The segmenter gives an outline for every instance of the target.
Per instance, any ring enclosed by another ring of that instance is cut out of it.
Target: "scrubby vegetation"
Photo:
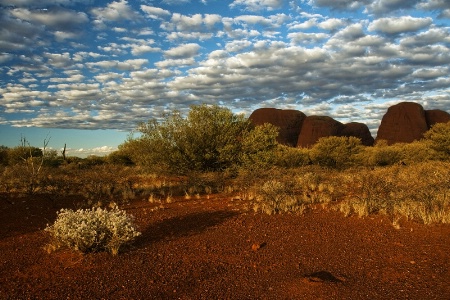
[[[126,214],[123,210],[119,210],[116,206],[112,210],[108,210],[100,208],[92,209],[82,209],[74,211],[69,209],[63,209],[59,212],[55,223],[45,229],[52,236],[52,243],[46,247],[50,251],[65,246],[84,253],[96,251],[107,250],[113,255],[117,255],[122,247],[133,240],[140,235],[133,223],[133,217]]]
[[[72,219],[73,214],[106,214],[106,211],[88,210],[94,207],[106,207],[113,202],[120,205],[136,198],[162,203],[183,199],[193,199],[214,193],[247,201],[248,209],[269,214],[284,213],[302,213],[317,207],[336,210],[347,216],[363,217],[375,214],[382,214],[389,217],[396,228],[401,220],[414,220],[425,224],[450,222],[450,123],[437,124],[426,133],[423,140],[408,144],[388,145],[381,140],[373,147],[363,147],[358,139],[351,137],[335,137],[321,138],[311,149],[287,147],[276,142],[277,128],[269,124],[255,127],[246,119],[222,107],[201,105],[192,107],[186,118],[176,112],[139,126],[140,135],[136,137],[131,136],[113,153],[106,157],[92,157],[85,159],[58,156],[56,152],[36,147],[23,143],[15,148],[0,147],[0,192],[12,198],[28,194],[44,194],[56,204],[61,197],[73,197],[75,207],[89,209],[81,212],[65,211],[58,216],[57,223]],[[97,250],[99,242],[94,239],[94,245],[79,244],[64,239],[65,231],[56,231],[56,222],[49,230],[61,243],[83,251]]]

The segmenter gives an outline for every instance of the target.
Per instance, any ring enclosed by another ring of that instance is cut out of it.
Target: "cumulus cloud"
[[[42,0],[38,1],[34,0],[0,0],[0,4],[7,6],[7,5],[17,7],[28,7],[39,8],[51,6],[60,6],[65,5],[69,6],[79,4],[90,4],[92,0]]]
[[[229,6],[232,8],[239,7],[243,7],[245,11],[246,10],[253,11],[258,11],[266,9],[269,10],[273,10],[281,7],[285,1],[281,0],[234,0]]]
[[[31,22],[39,25],[43,25],[61,30],[68,30],[74,27],[87,23],[89,20],[85,13],[62,9],[42,10],[31,10],[23,8],[12,9],[11,14],[19,19]]]
[[[91,13],[96,19],[94,23],[98,29],[102,29],[106,27],[105,22],[122,21],[136,21],[141,19],[141,15],[130,7],[127,0],[121,0],[119,1],[115,1],[110,3],[105,7],[99,7],[91,9]]]
[[[141,5],[141,10],[145,12],[147,15],[147,17],[154,19],[159,19],[171,15],[170,11],[157,7],[150,6],[146,5]]]
[[[188,31],[200,31],[203,23],[203,18],[201,14],[197,14],[190,16],[183,15],[179,13],[174,13],[169,23],[165,23],[167,24],[165,28],[165,29],[169,30]]]
[[[418,4],[417,6],[422,9],[429,10],[435,10],[440,11],[439,16],[441,18],[450,18],[450,2],[446,0],[429,0]]]
[[[191,0],[163,0],[162,2],[169,5],[179,5],[191,2]]]
[[[291,33],[286,36],[291,39],[293,43],[315,43],[321,40],[323,40],[329,37],[329,35],[324,33],[307,33],[300,32],[296,33]]]
[[[148,59],[133,59],[129,60],[122,61],[114,60],[107,60],[95,62],[90,62],[86,64],[87,67],[95,69],[99,68],[104,69],[112,69],[114,68],[119,70],[126,71],[136,70],[142,68],[143,65],[148,63]]]
[[[0,51],[13,51],[25,49],[30,46],[34,44],[37,39],[46,29],[42,26],[37,26],[25,21],[15,17],[9,12],[0,13],[0,23],[1,27],[0,34]]]
[[[410,9],[414,7],[418,3],[422,1],[420,0],[410,0],[406,1],[402,0],[377,0],[367,5],[367,10],[370,12],[377,14],[382,14],[389,13],[396,10],[406,9]]]
[[[309,4],[314,6],[323,7],[329,7],[333,9],[344,10],[355,10],[372,1],[370,0],[309,0]]]
[[[405,32],[413,32],[427,27],[432,24],[432,20],[430,17],[424,18],[417,18],[409,16],[402,16],[404,17],[381,18],[374,21],[367,28],[372,31],[377,31],[388,34],[397,34]]]
[[[415,1],[399,1],[303,0],[299,6],[293,1],[238,0],[225,3],[218,1],[203,1],[199,10],[190,8],[199,1],[169,0],[160,3],[161,7],[154,6],[155,1],[109,1],[101,7],[84,6],[84,12],[77,10],[77,5],[67,4],[69,0],[49,1],[11,0],[13,4],[5,7],[0,15],[0,69],[4,75],[0,80],[0,109],[6,116],[0,121],[16,126],[25,125],[68,128],[112,128],[131,129],[140,121],[159,116],[161,112],[176,108],[185,112],[192,103],[219,103],[237,111],[248,113],[261,106],[298,109],[310,114],[327,114],[337,118],[366,122],[373,131],[388,105],[402,100],[435,102],[439,107],[449,110],[450,62],[450,28],[436,18],[450,8],[445,0]],[[212,4],[222,6],[226,11],[209,9]],[[319,6],[341,11],[329,14]],[[16,118],[17,113],[27,114]]]
[[[335,30],[340,27],[345,26],[346,23],[347,25],[347,21],[340,19],[335,18],[331,18],[324,21],[320,22],[317,26],[322,29],[326,30],[331,31]]]
[[[64,68],[69,66],[73,63],[72,62],[70,55],[68,52],[64,52],[66,53],[45,53],[44,56],[48,59],[47,63],[57,68]]]
[[[179,59],[186,58],[190,58],[197,55],[199,53],[200,47],[198,44],[194,43],[190,43],[188,44],[184,44],[170,49],[165,51],[164,55],[169,58],[175,58]]]
[[[6,53],[0,53],[0,63],[2,63],[2,64],[12,59],[13,57],[13,55]]]

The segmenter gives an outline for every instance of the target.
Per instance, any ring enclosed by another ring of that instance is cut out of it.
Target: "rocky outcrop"
[[[306,116],[303,112],[296,110],[286,110],[271,108],[263,108],[255,110],[251,115],[249,119],[256,125],[261,125],[265,123],[270,123],[280,128],[278,142],[285,145],[308,148],[313,146],[321,137],[336,136],[343,136],[348,137],[353,136],[361,139],[362,144],[366,146],[372,146],[375,141],[370,132],[366,124],[354,122],[343,124],[328,116]],[[403,102],[389,107],[386,113],[383,117],[378,131],[376,141],[382,140],[386,140],[389,145],[396,143],[409,143],[422,138],[424,133],[437,123],[443,123],[450,122],[450,114],[441,110],[424,110],[420,104],[412,102]]]
[[[302,124],[306,117],[306,116],[303,112],[295,110],[284,110],[272,108],[261,108],[256,110],[251,114],[249,118],[253,124],[257,125],[261,125],[265,123],[269,123],[275,126],[279,127],[279,131],[278,140],[279,143],[291,146],[296,146],[299,134],[302,127]]]
[[[330,117],[326,116],[308,116],[304,121],[298,138],[297,147],[301,147],[305,148],[313,146],[321,137],[338,136],[343,129],[344,125]]]
[[[344,126],[340,132],[339,131],[339,136],[351,137],[352,136],[361,139],[362,144],[366,146],[372,146],[374,143],[374,138],[373,138],[367,125],[362,123],[355,122],[351,122],[351,123],[344,124]]]
[[[389,107],[386,113],[383,117],[377,134],[376,141],[382,140],[386,140],[388,145],[396,143],[410,143],[423,137],[423,134],[429,129],[426,119],[425,111],[420,104],[411,102],[403,102]]]
[[[445,123],[450,122],[450,114],[445,111],[436,109],[437,110],[426,110],[425,113],[426,120],[428,127],[429,128],[430,128],[437,123]]]

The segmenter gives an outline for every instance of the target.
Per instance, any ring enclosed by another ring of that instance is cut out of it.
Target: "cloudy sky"
[[[214,0],[0,0],[0,145],[17,146],[22,135],[37,147],[49,136],[51,148],[59,149],[66,143],[71,155],[102,154],[116,148],[139,122],[160,116],[164,112],[176,109],[184,112],[193,104],[217,104],[248,115],[259,106],[301,110],[308,115],[329,115],[342,122],[356,121],[367,123],[375,136],[380,121],[388,106],[401,101],[419,102],[426,108],[436,108],[450,111],[450,0],[236,0],[232,1]]]

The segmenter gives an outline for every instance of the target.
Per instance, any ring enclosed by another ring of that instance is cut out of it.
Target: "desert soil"
[[[296,214],[267,215],[253,212],[246,202],[223,195],[186,200],[181,198],[162,206],[142,200],[136,200],[120,207],[135,216],[142,235],[135,243],[117,256],[102,252],[83,255],[65,248],[48,254],[44,249],[49,240],[43,229],[55,220],[57,211],[63,207],[73,207],[73,200],[59,201],[56,205],[44,197],[11,197],[3,195],[0,199],[0,299],[399,299],[450,299],[450,225],[427,225],[401,220],[399,229],[394,228],[390,219],[384,215],[364,218],[345,217],[340,213],[319,206],[300,215]]]

